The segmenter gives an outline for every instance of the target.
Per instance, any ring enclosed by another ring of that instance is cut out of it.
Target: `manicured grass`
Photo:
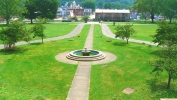
[[[44,30],[44,34],[47,36],[44,38],[49,38],[53,37],[60,36],[67,34],[73,30],[77,25],[79,23],[63,23],[59,22],[61,23],[51,23],[45,24],[43,25],[47,28]],[[34,26],[36,24],[28,24],[26,25],[27,29],[28,29]],[[42,38],[39,37],[35,37],[37,38],[32,38],[33,40],[40,39]],[[2,25],[2,27],[7,27],[3,25]],[[0,44],[2,44],[2,41],[0,41]],[[30,36],[33,37],[33,34]]]
[[[49,24],[45,24],[43,25],[47,28],[44,30],[44,34],[46,35],[46,39],[47,38],[53,37],[60,36],[67,34],[73,30],[77,25],[76,24],[62,23],[47,23]],[[30,28],[34,26],[34,24],[28,24],[27,27]],[[39,37],[36,39],[41,39]]]
[[[156,29],[159,27],[155,24],[134,24],[133,27],[135,30],[137,34],[131,36],[130,38],[141,40],[152,41],[153,40],[152,35],[155,35],[156,33]],[[110,25],[108,25],[112,32],[115,33],[115,30],[116,26]],[[125,25],[123,24],[118,24],[121,25]]]
[[[37,43],[20,46],[17,47],[16,51],[6,52],[5,53],[2,49],[0,52],[0,100],[31,100],[40,96],[45,98],[48,100],[65,100],[75,73],[77,66],[78,65],[73,65],[62,63],[56,60],[55,57],[58,54],[64,52],[83,48],[84,46],[84,42],[86,38],[90,25],[86,25],[82,31],[79,39],[78,37],[70,38],[74,40],[72,41],[68,41],[68,39],[65,39],[57,41],[46,42],[43,44]]]
[[[170,91],[166,89],[167,81],[167,75],[164,71],[161,76],[157,77],[155,77],[155,75],[150,73],[152,69],[151,70],[152,66],[149,65],[149,62],[156,60],[158,58],[156,54],[153,52],[160,49],[157,47],[140,44],[135,43],[131,43],[127,45],[125,41],[120,40],[112,39],[112,42],[107,42],[105,41],[111,38],[104,37],[100,37],[101,35],[100,26],[96,25],[95,24],[94,39],[94,49],[110,52],[116,55],[117,56],[117,60],[113,62],[106,65],[96,65],[92,66],[91,75],[90,95],[89,98],[91,100],[111,100],[109,99],[116,100],[158,100],[161,98],[172,98],[177,97],[177,86],[176,81],[173,81],[172,84]],[[135,92],[129,95],[125,94],[121,91],[126,88],[131,88],[135,89]]]

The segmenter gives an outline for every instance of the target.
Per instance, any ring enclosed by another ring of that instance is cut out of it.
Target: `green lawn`
[[[56,37],[57,36],[61,36],[67,34],[73,30],[77,25],[79,23],[63,23],[59,22],[61,23],[51,23],[45,24],[43,25],[47,28],[44,30],[44,34],[46,35],[46,38]],[[34,24],[28,24],[26,25],[27,29],[28,29],[34,26]],[[36,38],[32,38],[33,40],[40,39],[42,38],[36,37]],[[5,27],[7,26],[1,25],[0,27]],[[2,44],[2,41],[0,41],[0,44]],[[33,35],[30,36],[33,37]]]
[[[130,38],[141,40],[152,41],[153,40],[152,35],[156,34],[156,29],[158,28],[157,24],[134,24],[133,27],[135,30],[137,34],[131,36]],[[111,30],[114,34],[115,32],[115,27],[117,26],[109,25],[108,26]],[[127,23],[121,23],[118,25],[124,25]]]
[[[57,41],[45,42],[44,44],[38,43],[31,44],[19,46],[17,47],[16,51],[6,52],[0,49],[0,100],[32,100],[37,97],[43,97],[49,100],[65,100],[68,92],[77,67],[77,65],[66,64],[59,62],[55,59],[55,56],[60,53],[64,52],[83,48],[87,34],[90,28],[90,25],[86,25],[82,31],[79,38],[77,37],[70,38],[74,41],[67,41],[70,39],[65,39]],[[130,42],[127,46],[126,41],[114,39],[112,39],[112,42],[105,42],[111,39],[103,36],[99,25],[95,25],[94,32],[94,43],[93,48],[97,50],[106,51],[114,54],[117,56],[117,60],[106,65],[96,65],[92,66],[90,82],[90,87],[89,100],[115,100],[114,98],[126,100],[158,100],[161,98],[177,98],[177,80],[172,81],[171,88],[172,89],[166,90],[167,80],[167,75],[164,71],[161,76],[155,77],[155,75],[150,73],[153,67],[149,65],[149,62],[156,60],[158,58],[155,52],[157,49],[158,51],[160,47],[146,45]],[[123,93],[122,90],[127,87],[135,89],[135,92],[129,95]],[[65,27],[63,32],[65,33],[67,27]],[[144,31],[149,30],[149,29],[144,28]],[[70,25],[76,25],[71,23],[70,23]],[[68,24],[67,22],[62,24]],[[140,26],[136,26],[139,28]]]
[[[77,65],[72,65],[59,62],[55,59],[55,56],[60,53],[77,49],[80,49],[84,47],[84,42],[85,40],[90,27],[90,25],[86,25],[79,36],[83,38],[79,38],[77,37],[71,38],[75,41],[68,41],[68,39],[65,39],[57,41],[46,42],[43,44],[37,43],[20,46],[17,47],[16,51],[6,52],[5,53],[2,49],[0,52],[0,100],[31,100],[38,97],[42,96],[48,100],[65,100],[68,92],[77,67]],[[34,99],[37,100],[39,99]]]
[[[112,42],[105,42],[110,38],[104,37],[100,37],[101,35],[100,26],[96,25],[94,33],[98,33],[94,35],[94,49],[99,50],[110,52],[116,55],[117,56],[117,60],[111,63],[108,63],[107,66],[103,65],[96,65],[92,66],[91,75],[90,95],[89,99],[92,100],[110,100],[112,97],[112,100],[158,100],[161,98],[170,98],[177,97],[177,85],[177,81],[173,81],[172,84],[170,91],[166,89],[167,81],[167,75],[165,72],[160,76],[156,78],[155,79],[155,75],[150,73],[152,69],[151,70],[152,67],[148,63],[157,59],[157,55],[155,55],[154,51],[160,49],[157,47],[140,44],[135,43],[131,43],[127,45],[125,43],[127,42],[120,40],[112,39]],[[135,89],[135,92],[129,95],[125,94],[121,91],[126,88],[131,88]],[[113,98],[117,98],[118,99],[113,99]]]

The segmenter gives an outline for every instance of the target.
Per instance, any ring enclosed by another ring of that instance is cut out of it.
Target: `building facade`
[[[95,12],[95,17],[97,20],[108,21],[125,22],[130,21],[130,11],[128,10],[116,10],[102,9],[96,9]]]

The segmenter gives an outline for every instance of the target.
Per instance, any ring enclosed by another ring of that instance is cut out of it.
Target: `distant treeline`
[[[92,0],[95,1],[96,7],[98,8],[113,9],[130,9],[134,4],[135,0]],[[69,5],[74,1],[72,0],[59,0],[60,4],[60,6],[64,6],[66,3],[67,1]],[[77,4],[83,5],[82,4],[82,2],[86,0],[75,0]],[[110,8],[107,7],[108,5],[109,7]]]

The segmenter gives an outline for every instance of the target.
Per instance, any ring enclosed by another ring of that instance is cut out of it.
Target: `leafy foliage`
[[[127,45],[128,43],[128,42],[130,35],[132,35],[136,33],[136,31],[132,28],[133,24],[128,24],[121,26],[119,25],[115,28],[116,32],[115,31],[116,37],[115,35],[116,39],[118,37],[122,39],[126,39],[127,41]]]
[[[176,60],[177,56],[177,46],[173,45],[174,46],[169,46],[164,48],[160,53],[160,59],[155,61],[155,62],[151,63],[151,65],[154,66],[153,70],[151,71],[156,73],[156,75],[161,75],[159,74],[165,70],[167,72],[168,76],[168,80],[167,89],[171,88],[170,87],[171,81],[171,79],[176,79],[177,77],[177,58]]]
[[[113,5],[111,9],[119,9],[117,8],[124,9],[130,9],[134,4],[135,0],[93,0],[95,3],[97,8],[103,8],[105,3],[109,3],[108,2],[112,3],[112,5]],[[65,5],[66,2],[70,3],[68,4],[72,3],[73,0],[59,0],[59,1],[61,5],[61,6]],[[86,1],[87,0],[77,0],[76,3],[81,5],[82,3]],[[118,6],[118,8],[115,6],[114,5],[114,4]],[[120,7],[119,5],[120,3]]]
[[[45,21],[45,19],[41,19],[37,22],[39,23],[36,23],[34,27],[32,29],[32,33],[34,33],[34,34],[33,38],[37,37],[35,36],[41,37],[42,41],[43,44],[43,40],[45,36],[44,32],[45,26],[44,28],[43,24]]]
[[[153,36],[154,38],[153,42],[158,43],[158,45],[166,45],[171,46],[169,45],[177,44],[177,23],[172,24],[168,24],[166,21],[162,21],[162,22],[158,24],[158,29],[156,31],[157,34],[156,34]]]
[[[30,32],[31,34],[30,30],[27,30],[24,23],[20,23],[19,21],[13,21],[8,27],[4,29],[4,27],[0,32],[0,40],[2,40],[4,45],[5,45],[5,49],[13,49],[15,47],[15,43],[22,40],[28,41],[32,38],[30,38]]]
[[[136,2],[133,8],[139,12],[140,13],[148,13],[151,15],[151,19],[153,23],[154,21],[154,16],[155,14],[159,14],[160,1],[158,0],[136,0]]]
[[[87,16],[83,16],[82,19],[83,20],[86,22],[88,21],[89,17],[90,16],[85,15]]]
[[[111,9],[112,7],[112,3],[111,2],[107,2],[104,4],[104,8],[107,9]]]
[[[85,8],[91,8],[93,12],[94,10],[95,12],[96,5],[94,1],[92,0],[87,0],[83,2],[82,1],[82,6]]]
[[[169,18],[171,24],[172,19],[175,18],[176,12],[177,14],[177,9],[176,4],[177,6],[177,1],[175,0],[161,0],[160,5],[160,10],[163,16],[166,16],[164,17]]]
[[[24,14],[26,18],[30,18],[31,19],[31,23],[32,23],[32,19],[34,19],[38,17],[52,19],[54,19],[56,16],[57,11],[59,3],[58,0],[28,0],[30,1],[26,2],[26,5],[25,5],[28,11],[28,13]]]
[[[18,15],[19,16],[21,16],[22,13],[26,11],[24,5],[25,0],[0,0],[0,15],[4,17],[6,20],[6,24],[8,25],[11,18]]]

